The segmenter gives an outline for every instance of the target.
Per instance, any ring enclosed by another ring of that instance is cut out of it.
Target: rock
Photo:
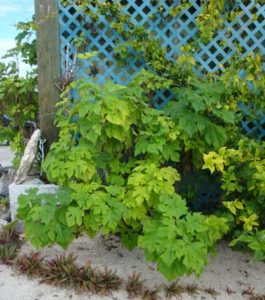
[[[29,141],[27,145],[18,170],[15,177],[14,183],[16,184],[20,184],[25,181],[29,172],[32,167],[35,158],[37,154],[38,149],[38,145],[41,134],[41,132],[39,129],[35,130]]]
[[[27,177],[25,181],[24,180],[23,185],[35,185],[39,186],[40,185],[44,185],[44,183],[41,179],[37,178]]]

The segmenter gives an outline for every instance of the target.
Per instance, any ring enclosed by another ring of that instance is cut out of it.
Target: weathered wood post
[[[37,30],[37,50],[38,72],[39,100],[40,128],[44,137],[47,141],[46,146],[46,152],[53,141],[57,139],[58,132],[54,124],[55,105],[60,100],[60,92],[57,86],[59,82],[61,74],[60,61],[60,39],[59,32],[60,32],[58,20],[58,9],[57,0],[35,0],[35,10]]]

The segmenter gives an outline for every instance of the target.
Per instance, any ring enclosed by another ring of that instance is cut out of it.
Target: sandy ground
[[[199,280],[192,276],[188,277],[181,277],[180,284],[195,283],[202,289],[206,287],[214,288],[219,294],[215,299],[249,299],[249,296],[242,295],[242,292],[249,287],[255,288],[254,292],[257,294],[265,294],[265,262],[253,262],[250,254],[231,250],[224,241],[217,246],[217,256],[209,258],[209,264]],[[130,252],[123,248],[113,236],[106,240],[99,236],[92,240],[85,237],[81,237],[74,242],[65,253],[73,253],[78,257],[77,263],[81,265],[90,260],[93,267],[104,268],[105,266],[115,271],[124,279],[134,272],[140,272],[148,287],[152,287],[162,285],[166,282],[162,275],[157,272],[155,264],[147,263],[144,258],[143,252],[139,249]],[[9,267],[0,265],[0,300],[29,300],[72,299],[76,300],[91,299],[114,299],[118,300],[127,299],[127,293],[124,291],[115,292],[111,297],[84,295],[79,295],[71,290],[65,290],[41,284],[36,280],[29,280],[24,275],[19,275]],[[54,246],[39,251],[48,259],[65,252],[61,248]],[[199,292],[199,294],[194,296],[183,294],[181,299],[214,299],[204,292]],[[34,250],[27,242],[21,249],[20,255],[32,252]],[[226,291],[228,287],[235,292],[229,296]],[[165,295],[161,294],[161,299],[165,299]]]

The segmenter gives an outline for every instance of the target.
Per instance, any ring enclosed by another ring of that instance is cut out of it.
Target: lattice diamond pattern
[[[83,16],[76,6],[63,7],[60,0],[58,0],[60,15],[59,21],[61,30],[61,56],[62,70],[66,70],[66,63],[71,67],[73,62],[76,50],[72,43],[74,39],[84,33],[87,40],[87,47],[83,51],[96,51],[99,53],[97,58],[90,63],[81,61],[78,65],[77,70],[77,75],[92,77],[100,84],[109,78],[120,84],[127,84],[132,78],[132,76],[144,66],[144,61],[131,52],[129,63],[125,66],[119,66],[115,58],[114,49],[118,42],[122,40],[115,30],[113,30],[104,16],[101,16],[95,24],[88,18]],[[225,65],[235,50],[234,44],[238,42],[245,51],[245,56],[254,50],[258,50],[265,56],[265,4],[260,4],[253,0],[237,2],[242,9],[244,13],[236,18],[234,23],[226,21],[224,29],[219,32],[208,45],[200,44],[199,50],[194,55],[194,57],[204,71],[211,72],[217,72],[221,65]],[[144,26],[153,36],[160,40],[167,53],[169,59],[176,60],[180,52],[180,48],[189,41],[195,38],[197,31],[196,22],[196,18],[202,9],[199,4],[199,0],[191,0],[193,6],[185,11],[180,15],[176,17],[169,16],[169,9],[179,3],[179,0],[172,1],[172,0],[159,1],[154,5],[152,0],[120,0],[124,7],[124,11],[131,16],[131,20],[136,24]],[[246,119],[242,120],[242,124],[247,134],[257,133],[260,138],[265,138],[265,117],[260,117],[254,122],[249,121],[246,115]],[[154,98],[154,103],[155,107],[160,108],[171,99],[172,96],[169,91],[160,91]],[[158,9],[162,4],[164,10],[161,14]],[[256,18],[252,18],[255,13]]]
[[[244,105],[240,105],[240,107],[242,111],[244,116],[241,122],[246,135],[252,137],[254,137],[260,139],[265,140],[265,115],[260,111],[256,112],[256,115],[253,119],[253,116],[251,115],[249,107],[248,107]]]

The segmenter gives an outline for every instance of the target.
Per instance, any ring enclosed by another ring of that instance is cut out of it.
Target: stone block
[[[59,187],[57,185],[47,184],[43,184],[41,181],[35,180],[31,181],[27,181],[22,184],[18,185],[17,185],[13,183],[9,186],[9,200],[10,202],[11,218],[13,222],[16,218],[17,211],[18,207],[18,197],[22,194],[26,194],[26,192],[30,189],[34,188],[38,188],[39,192],[37,193],[50,193],[54,194],[58,191]]]

